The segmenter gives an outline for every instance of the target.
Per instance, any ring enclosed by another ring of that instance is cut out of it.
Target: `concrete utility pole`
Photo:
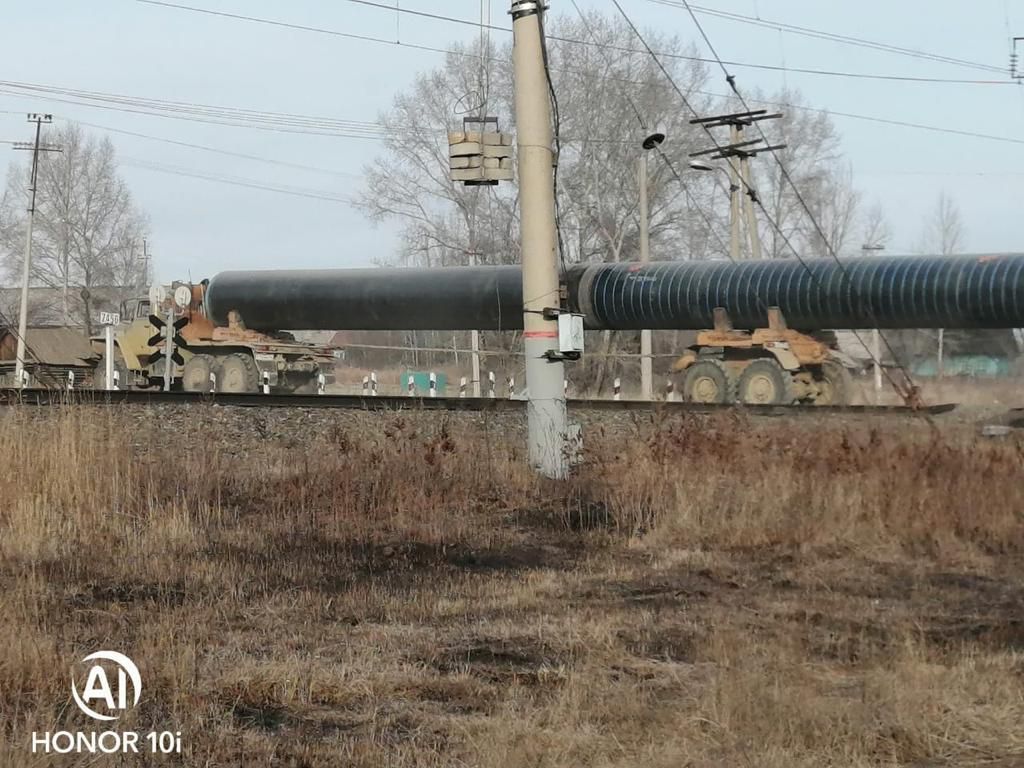
[[[741,257],[741,176],[739,166],[735,159],[728,160],[730,187],[730,259],[737,262]],[[730,144],[734,145],[739,143],[739,129],[735,126],[730,126]]]
[[[26,382],[25,369],[27,321],[31,267],[31,256],[34,220],[36,206],[39,152],[44,151],[61,151],[55,147],[41,147],[41,124],[52,124],[52,115],[31,113],[27,117],[28,122],[34,122],[36,126],[34,143],[15,143],[14,148],[18,150],[32,150],[32,157],[30,173],[29,200],[25,247],[23,261],[23,270],[16,355],[15,379],[17,387],[24,387]]]
[[[648,152],[662,144],[666,136],[662,133],[654,133],[644,139],[639,160],[638,180],[639,190],[640,262],[646,264],[650,262],[650,217],[648,195]],[[649,401],[653,400],[653,386],[652,333],[651,329],[643,329],[641,333],[641,380],[642,398]]]
[[[514,37],[514,81],[521,211],[521,233],[524,309],[524,340],[528,397],[528,452],[531,465],[546,477],[564,479],[569,473],[568,424],[564,386],[564,366],[557,354],[558,334],[557,311],[560,307],[553,174],[554,158],[549,85],[545,64],[542,16],[544,8],[539,0],[513,0],[511,8]]]
[[[744,129],[762,121],[782,118],[782,113],[768,114],[766,109],[690,120],[691,124],[700,125],[709,130],[718,127],[728,127],[730,131],[730,144],[692,153],[691,158],[709,156],[713,159],[727,160],[729,164],[730,192],[730,214],[731,232],[730,255],[733,261],[740,259],[740,248],[741,206],[745,206],[746,225],[752,259],[762,259],[762,246],[754,206],[759,199],[753,181],[750,159],[762,152],[784,149],[787,145],[760,146],[762,139],[744,140]],[[717,167],[697,160],[689,165],[696,170],[712,170]],[[745,203],[738,197],[741,192],[745,194]]]
[[[760,236],[754,206],[754,197],[750,194],[745,194],[744,201],[746,223],[751,250],[751,257],[759,261],[762,257],[762,250]],[[750,190],[754,189],[750,163],[750,154],[741,154],[739,161],[740,169],[740,178],[743,189]],[[742,143],[742,128],[737,132]]]

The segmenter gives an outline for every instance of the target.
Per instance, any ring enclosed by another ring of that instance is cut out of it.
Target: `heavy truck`
[[[256,393],[266,385],[275,393],[299,393],[315,391],[321,380],[328,384],[333,378],[333,366],[336,361],[335,350],[330,347],[299,342],[289,333],[275,330],[259,332],[248,329],[241,314],[231,311],[223,324],[214,324],[206,314],[204,302],[208,281],[198,284],[174,283],[169,291],[151,291],[150,297],[139,297],[122,302],[119,308],[120,319],[114,330],[114,364],[120,389],[157,389],[163,386],[167,364],[164,355],[164,340],[159,337],[177,292],[179,298],[187,297],[175,311],[175,316],[184,322],[177,334],[181,342],[171,363],[171,388],[194,392],[209,392],[213,388],[222,393]],[[106,388],[105,367],[101,362],[95,376],[97,388]],[[94,349],[101,357],[105,350],[105,335],[90,339]]]

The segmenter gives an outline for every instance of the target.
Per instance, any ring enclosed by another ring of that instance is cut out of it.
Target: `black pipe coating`
[[[768,307],[780,307],[790,327],[799,330],[886,328],[1024,328],[1024,253],[979,256],[865,257],[836,261],[831,259],[679,262],[575,265],[563,275],[567,308],[585,315],[587,328],[620,330],[655,329],[699,330],[712,327],[714,308],[726,308],[736,328],[749,329],[766,326]],[[228,311],[238,310],[249,329],[262,330],[513,330],[522,328],[522,288],[520,268],[513,266],[422,269],[377,269],[219,273],[210,281],[206,294],[207,315],[217,324],[226,324]]]
[[[702,329],[712,327],[714,308],[726,308],[736,328],[749,329],[766,326],[768,307],[780,307],[790,328],[801,330],[888,328],[1016,328],[1024,324],[1024,254],[975,256],[869,257],[845,259],[763,260],[734,263],[717,261],[640,264],[603,264],[568,272],[568,295],[572,309],[586,315],[588,327],[604,329]]]

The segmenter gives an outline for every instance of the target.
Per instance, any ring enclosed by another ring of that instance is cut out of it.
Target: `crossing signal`
[[[171,353],[170,358],[176,365],[184,365],[184,359],[178,350],[183,349],[188,349],[188,344],[179,333],[189,322],[188,316],[180,318],[170,325],[164,320],[155,315],[150,315],[149,320],[153,327],[157,329],[157,333],[150,338],[147,343],[148,346],[157,348],[156,352],[151,355],[150,362],[154,363],[165,357],[168,333],[171,339]]]

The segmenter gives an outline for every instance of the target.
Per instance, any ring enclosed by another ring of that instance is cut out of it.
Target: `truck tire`
[[[709,404],[723,404],[732,401],[732,388],[729,376],[723,364],[716,360],[705,359],[695,362],[686,369],[683,384],[683,397],[686,402]]]
[[[841,363],[830,361],[823,364],[819,371],[815,372],[815,381],[818,387],[818,395],[813,401],[815,405],[824,406],[843,406],[850,405],[852,399],[853,385],[852,377],[847,369]]]
[[[737,391],[739,402],[749,405],[791,405],[795,398],[793,392],[791,375],[774,359],[757,359],[747,365],[739,376]]]
[[[182,389],[187,392],[210,392],[210,373],[215,370],[216,363],[212,356],[204,354],[192,356],[185,364],[182,377]]]
[[[221,360],[216,372],[218,391],[224,393],[240,394],[245,393],[254,393],[258,391],[260,378],[258,369],[252,356],[244,353],[234,353]]]

